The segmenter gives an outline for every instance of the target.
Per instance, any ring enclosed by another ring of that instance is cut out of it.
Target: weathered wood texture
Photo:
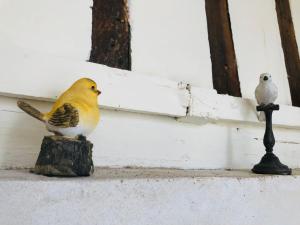
[[[107,65],[107,66],[130,70],[131,68],[130,40],[130,28],[128,15],[127,0],[94,0],[92,11],[92,47],[90,57],[90,61],[93,62]]]
[[[45,136],[42,143],[41,150],[36,163],[35,167],[32,172],[39,174],[50,176],[88,176],[92,174],[94,169],[92,158],[92,152],[93,144],[85,139],[82,135],[79,139],[72,139],[59,136]]]
[[[300,107],[300,65],[298,48],[295,33],[294,27],[292,19],[290,7],[289,0],[276,0],[276,5],[277,17],[280,31],[281,39],[282,46],[284,54],[286,68],[287,72],[291,95],[292,101],[292,105]]]
[[[240,84],[238,74],[237,65],[233,41],[229,14],[228,9],[228,5],[227,0],[206,0],[205,2],[207,21],[210,50],[212,65],[213,85],[219,94],[227,94],[238,97],[241,97]]]

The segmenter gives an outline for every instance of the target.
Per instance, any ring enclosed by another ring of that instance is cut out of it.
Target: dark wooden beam
[[[228,5],[227,0],[206,0],[205,2],[207,21],[210,50],[212,65],[213,86],[219,94],[228,94],[234,96],[241,97],[240,84],[238,74],[237,65],[232,35],[230,19],[228,9]]]
[[[298,48],[292,19],[290,7],[289,0],[275,0],[276,4],[276,8],[277,16],[279,27],[281,38],[281,42],[284,54],[285,62],[288,78],[292,102],[293,105],[300,107],[300,65]]]
[[[127,4],[127,0],[94,0],[92,11],[92,47],[90,57],[90,61],[93,62],[107,65],[107,66],[130,70],[131,68],[130,40],[130,29]]]

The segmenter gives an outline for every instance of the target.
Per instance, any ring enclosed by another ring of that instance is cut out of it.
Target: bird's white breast
[[[264,84],[259,84],[256,89],[255,92],[256,97],[258,104],[267,104],[274,103],[278,95],[278,90],[275,84],[271,82],[270,83]]]
[[[57,132],[63,135],[63,136],[70,137],[75,137],[79,135],[81,135],[88,136],[94,129],[94,127],[89,126],[81,124],[79,121],[79,124],[75,127],[61,128],[53,126],[46,122],[46,128],[51,132]]]

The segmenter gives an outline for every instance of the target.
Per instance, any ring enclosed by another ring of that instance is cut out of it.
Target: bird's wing
[[[273,90],[274,88],[273,92],[274,98],[273,102],[277,99],[278,95],[278,88],[273,82],[273,87],[274,85]]]
[[[65,103],[60,107],[56,109],[56,110],[51,116],[48,121],[49,124],[54,126],[62,128],[75,127],[78,125],[79,121],[79,115],[78,110],[69,103]]]
[[[258,103],[259,105],[260,103],[260,92],[259,94],[260,90],[259,91],[260,87],[259,85],[258,85],[255,90],[255,96]]]

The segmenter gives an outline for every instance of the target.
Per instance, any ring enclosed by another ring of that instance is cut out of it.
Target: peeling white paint
[[[220,122],[224,121],[231,122],[250,123],[255,124],[263,124],[258,119],[258,115],[256,109],[257,104],[255,100],[241,98],[224,95],[220,95],[214,90],[200,88],[194,87],[190,87],[191,102],[189,106],[189,111],[186,117],[181,117],[180,121],[195,123],[199,123],[201,124],[205,121],[211,121]],[[300,108],[284,105],[280,105],[280,111],[274,111],[273,118],[273,122],[274,126],[296,129],[300,129]]]

